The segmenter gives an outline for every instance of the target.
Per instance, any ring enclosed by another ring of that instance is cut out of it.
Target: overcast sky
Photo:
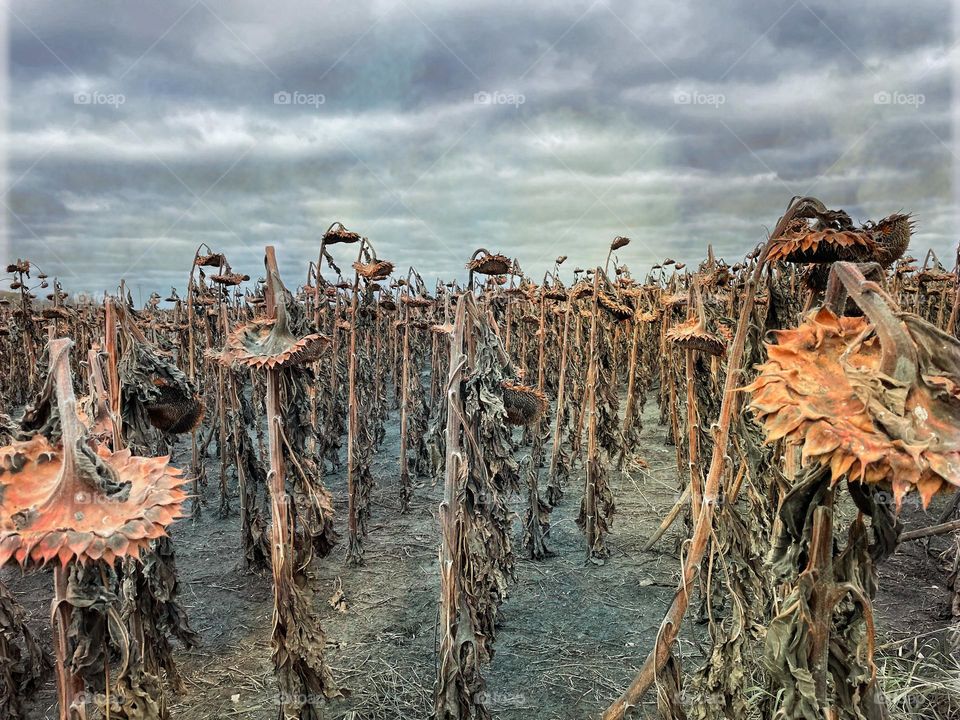
[[[919,225],[911,249],[916,256],[931,246],[952,267],[958,217],[954,200],[953,89],[957,59],[953,3],[948,0],[665,2],[496,2],[169,0],[161,3],[14,0],[5,4],[8,41],[6,256],[28,257],[74,292],[113,288],[122,276],[144,294],[184,285],[195,247],[202,242],[226,253],[236,270],[259,276],[264,244],[276,244],[288,285],[301,284],[325,228],[336,219],[370,238],[381,257],[421,270],[428,279],[458,275],[473,249],[481,246],[517,257],[525,271],[539,278],[558,253],[570,255],[567,267],[601,263],[610,239],[621,234],[634,240],[619,256],[637,272],[667,256],[695,262],[712,242],[718,254],[733,262],[762,240],[792,195],[813,194],[863,221],[899,211],[914,211]]]

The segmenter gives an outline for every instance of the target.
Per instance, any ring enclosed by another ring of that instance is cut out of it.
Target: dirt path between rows
[[[581,720],[595,716],[625,688],[648,652],[679,577],[678,547],[683,524],[679,522],[653,551],[641,555],[639,549],[676,498],[675,449],[664,444],[664,429],[656,424],[655,403],[647,405],[641,446],[636,449],[648,467],[610,475],[617,511],[609,543],[611,558],[602,566],[586,564],[582,537],[575,523],[581,492],[579,486],[566,488],[565,502],[554,511],[550,545],[557,555],[544,561],[517,560],[516,583],[503,610],[492,665],[487,668],[488,706],[497,720]],[[420,482],[408,514],[400,514],[398,482],[399,431],[394,411],[373,468],[378,485],[372,496],[373,515],[366,544],[366,565],[356,568],[344,565],[344,543],[316,565],[315,587],[328,642],[328,658],[338,682],[352,694],[327,706],[329,720],[425,720],[430,716],[439,584],[438,555],[440,487]],[[188,690],[170,697],[172,717],[183,720],[238,719],[275,720],[278,710],[270,656],[271,602],[270,577],[240,573],[238,517],[217,518],[214,486],[207,488],[210,504],[199,521],[181,520],[172,527],[185,605],[203,645],[177,654]],[[893,637],[943,624],[944,595],[929,588],[943,585],[943,572],[920,546],[905,549],[886,566],[878,605],[882,637]],[[49,638],[49,572],[36,572],[24,577],[7,568],[1,577],[27,609],[38,636]],[[701,652],[695,639],[703,633],[686,628],[680,637],[684,668],[691,669]],[[33,705],[30,720],[56,718],[52,685]],[[345,476],[341,474],[325,479],[336,499],[338,519],[346,513]],[[520,519],[524,500],[513,497],[515,550],[522,556]],[[339,612],[326,602],[340,584],[346,597],[347,612]],[[189,447],[181,442],[175,457],[186,462]],[[211,458],[207,475],[216,478]]]

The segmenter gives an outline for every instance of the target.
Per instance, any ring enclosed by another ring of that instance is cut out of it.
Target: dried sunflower
[[[405,294],[400,297],[402,301],[406,306],[424,308],[432,306],[433,302],[431,299],[424,297]]]
[[[604,292],[600,291],[597,296],[598,305],[614,318],[619,321],[624,321],[633,317],[634,312],[632,308]]]
[[[211,282],[224,286],[235,286],[239,285],[243,282],[250,280],[250,275],[228,272],[222,274],[214,275],[210,277]]]
[[[773,243],[768,256],[770,263],[780,260],[795,263],[818,263],[842,261],[866,262],[870,261],[879,262],[884,268],[902,256],[907,247],[914,226],[909,215],[896,214],[888,217],[875,224],[867,223],[861,229],[843,228],[811,229],[803,219],[795,219]]]
[[[164,536],[167,525],[180,516],[185,494],[180,470],[168,466],[169,457],[151,458],[133,456],[128,449],[114,453],[101,446],[92,450],[77,414],[69,368],[68,351],[72,341],[61,340],[51,344],[52,370],[55,376],[58,409],[63,430],[61,446],[54,446],[42,434],[0,449],[0,566],[12,560],[23,566],[44,564],[57,557],[64,567],[71,561],[103,560],[109,563],[120,557],[136,557],[154,539]]]
[[[776,331],[777,344],[767,344],[769,361],[760,366],[760,375],[745,389],[751,393],[751,408],[763,425],[769,443],[781,439],[802,447],[803,463],[814,462],[830,467],[833,482],[845,476],[852,480],[892,487],[898,505],[910,488],[917,488],[925,506],[937,491],[960,484],[960,342],[916,316],[880,309],[871,320],[866,317],[838,317],[827,307],[810,313],[798,328]]]
[[[221,253],[211,253],[206,255],[198,255],[195,260],[195,265],[202,267],[222,267],[226,262],[226,257]]]
[[[329,339],[321,334],[311,334],[298,338],[293,335],[289,328],[286,307],[285,290],[277,277],[276,286],[279,290],[276,296],[276,319],[260,319],[238,327],[228,337],[219,361],[228,366],[241,365],[257,368],[273,368],[288,365],[296,365],[311,362],[319,358],[328,347]]]
[[[43,319],[66,319],[70,317],[69,311],[63,306],[52,307],[44,308],[41,313]]]
[[[377,281],[387,279],[394,269],[394,264],[388,261],[376,260],[368,263],[354,262],[353,267],[359,275],[370,281]]]
[[[465,266],[470,270],[478,274],[489,275],[504,275],[510,272],[512,265],[511,260],[502,254],[492,254],[483,249],[474,254],[479,257],[475,257]]]
[[[327,231],[322,238],[322,242],[327,245],[340,244],[338,243],[349,244],[358,242],[361,238],[360,234],[347,230],[340,222],[335,222]]]
[[[534,423],[546,412],[548,404],[544,393],[538,389],[506,380],[501,383],[503,391],[504,406],[506,411],[508,423],[515,425],[528,425]]]
[[[593,292],[593,284],[585,281],[582,281],[574,285],[570,292],[570,299],[573,301],[592,296]]]
[[[952,273],[936,268],[932,268],[920,272],[917,276],[917,281],[922,284],[941,282],[950,282],[954,281],[956,276]]]
[[[876,251],[876,244],[870,234],[859,230],[841,230],[829,229],[818,231],[812,231],[804,221],[795,221],[787,231],[780,236],[772,246],[768,258],[770,262],[783,261],[795,263],[810,263],[831,262],[853,258],[855,253],[869,255]]]
[[[681,348],[697,350],[715,356],[720,356],[724,354],[725,350],[724,342],[718,337],[707,331],[698,318],[695,317],[676,325],[667,332],[667,338]]]
[[[198,427],[204,416],[204,405],[198,394],[189,395],[181,388],[171,384],[157,377],[154,382],[160,394],[145,405],[150,424],[165,433],[172,434],[181,434],[190,432]]]
[[[722,356],[725,351],[725,345],[721,339],[708,331],[702,297],[699,287],[695,285],[696,315],[683,323],[676,325],[667,332],[666,337],[680,347],[686,349],[698,350],[713,356]]]
[[[663,295],[660,301],[663,308],[670,308],[685,305],[688,299],[686,293],[675,293],[668,295]]]
[[[132,456],[129,449],[113,453],[100,445],[95,456],[84,448],[56,448],[40,435],[31,440],[0,448],[0,486],[3,490],[3,502],[0,506],[0,566],[12,559],[21,565],[43,564],[57,557],[64,566],[73,559],[112,562],[118,557],[137,556],[152,540],[165,535],[165,527],[182,515],[181,506],[186,497],[180,470],[168,466],[169,457],[149,458]]]

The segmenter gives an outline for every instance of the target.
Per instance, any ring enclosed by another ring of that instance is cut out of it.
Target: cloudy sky
[[[914,255],[931,246],[952,266],[958,216],[954,200],[954,88],[958,49],[951,0],[876,0],[839,3],[814,0],[654,1],[478,2],[171,0],[162,3],[65,0],[9,0],[5,4],[7,38],[5,256],[28,257],[74,292],[113,288],[122,276],[143,294],[184,284],[194,250],[201,241],[227,254],[236,270],[259,275],[264,244],[275,243],[289,285],[301,284],[325,227],[337,220],[369,237],[380,255],[404,269],[412,263],[429,278],[459,275],[472,250],[480,246],[516,256],[526,272],[539,277],[560,252],[571,256],[568,266],[601,263],[611,237],[624,234],[634,240],[620,255],[636,272],[667,256],[692,262],[704,256],[707,243],[732,262],[761,241],[793,195],[812,194],[864,221],[905,209],[917,215]]]

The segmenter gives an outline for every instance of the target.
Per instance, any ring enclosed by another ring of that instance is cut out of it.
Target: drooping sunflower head
[[[915,316],[899,315],[903,330],[918,349],[916,381],[900,382],[882,371],[882,344],[868,317],[838,317],[826,308],[812,312],[797,328],[775,332],[776,343],[767,345],[768,361],[759,367],[759,375],[745,390],[751,394],[750,407],[762,425],[768,442],[780,440],[802,448],[802,462],[829,466],[834,483],[843,478],[891,487],[898,504],[910,489],[918,490],[925,506],[935,493],[960,484],[960,362],[960,344]],[[949,366],[944,358],[955,358]]]

